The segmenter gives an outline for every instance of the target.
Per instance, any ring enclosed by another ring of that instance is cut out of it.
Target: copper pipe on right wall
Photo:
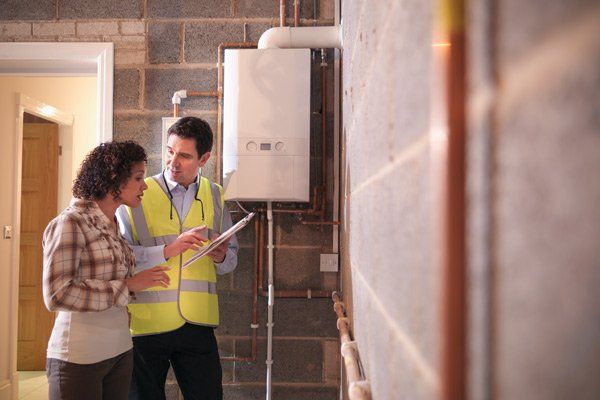
[[[434,179],[433,186],[437,192],[434,198],[434,218],[438,241],[435,247],[440,250],[435,260],[441,271],[440,319],[441,325],[440,368],[441,400],[463,400],[466,396],[467,367],[466,324],[467,315],[466,294],[466,119],[466,63],[465,0],[439,0],[433,32],[434,82],[432,95],[431,148],[432,170]]]

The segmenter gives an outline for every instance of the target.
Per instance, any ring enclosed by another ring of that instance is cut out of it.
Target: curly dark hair
[[[73,185],[72,192],[75,197],[87,200],[100,200],[110,193],[114,193],[115,200],[120,194],[120,187],[131,177],[133,165],[138,163],[147,161],[147,156],[143,147],[133,141],[114,141],[100,144],[95,148],[86,156],[79,169]]]

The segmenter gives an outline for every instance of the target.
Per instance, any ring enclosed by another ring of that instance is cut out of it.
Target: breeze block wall
[[[439,393],[438,361],[439,345],[439,271],[433,261],[432,204],[432,190],[430,160],[430,124],[433,3],[416,0],[390,0],[373,2],[342,2],[344,52],[343,61],[343,140],[345,148],[344,183],[344,294],[351,288],[352,321],[360,356],[375,399],[436,399]]]

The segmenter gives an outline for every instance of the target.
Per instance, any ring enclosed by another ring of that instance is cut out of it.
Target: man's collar
[[[165,170],[164,172],[164,176],[169,189],[172,190],[177,186],[181,186],[183,189],[183,186],[176,182],[171,179],[170,171],[169,170]],[[198,184],[199,182],[200,174],[198,174],[195,180],[192,184]]]

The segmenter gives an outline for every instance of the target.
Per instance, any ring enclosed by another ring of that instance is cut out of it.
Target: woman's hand
[[[196,250],[207,241],[207,229],[205,225],[197,227],[183,233],[172,243],[164,247],[163,253],[166,260],[167,259],[176,256],[191,248],[192,249]]]
[[[152,287],[160,286],[165,288],[168,287],[170,280],[169,276],[164,271],[170,270],[170,267],[166,266],[155,266],[155,267],[145,270],[136,274],[129,278],[125,279],[126,284],[130,292],[137,292]]]

